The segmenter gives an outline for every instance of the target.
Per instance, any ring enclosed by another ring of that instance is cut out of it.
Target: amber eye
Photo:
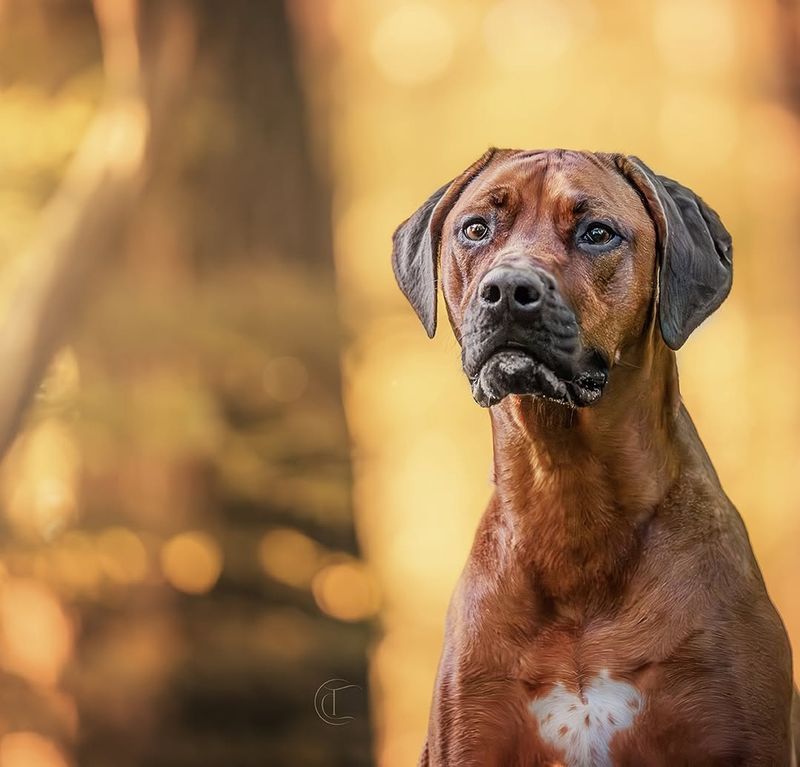
[[[477,219],[473,219],[465,224],[462,229],[463,234],[468,240],[475,241],[479,241],[485,239],[489,231],[488,225],[483,220]]]
[[[618,236],[612,229],[604,224],[598,223],[593,223],[588,226],[581,239],[585,242],[594,245],[604,245],[609,243]]]

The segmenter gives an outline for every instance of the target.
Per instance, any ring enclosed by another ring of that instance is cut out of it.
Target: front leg
[[[516,762],[512,757],[513,732],[516,728],[507,683],[464,684],[451,678],[446,678],[439,681],[434,699],[426,747],[421,764],[431,767],[508,767]]]
[[[791,725],[793,745],[792,750],[792,767],[798,767],[800,764],[800,692],[795,684],[793,691]]]
[[[418,767],[429,767],[430,764],[427,738],[418,762]]]
[[[516,679],[487,676],[469,677],[443,662],[437,681],[426,745],[420,761],[420,767],[535,767],[551,764],[555,756],[539,739],[537,730],[527,709],[524,685]]]

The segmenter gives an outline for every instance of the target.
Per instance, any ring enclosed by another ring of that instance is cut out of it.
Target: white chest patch
[[[612,767],[610,752],[611,741],[614,735],[631,727],[643,706],[643,695],[629,683],[611,680],[607,670],[603,670],[584,687],[582,696],[559,683],[545,696],[531,701],[528,710],[537,718],[540,737],[548,744],[563,752],[565,767]]]

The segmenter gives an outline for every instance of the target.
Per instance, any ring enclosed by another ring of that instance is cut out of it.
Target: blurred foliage
[[[71,307],[68,345],[55,358],[22,430],[0,469],[0,562],[0,766],[9,767],[314,764],[351,766],[371,762],[366,665],[369,621],[380,603],[376,581],[359,557],[351,513],[349,443],[342,410],[339,364],[340,348],[325,174],[314,162],[291,33],[282,3],[176,2],[141,2],[140,32],[143,57],[167,14],[174,46],[189,46],[193,53],[169,127],[161,133],[146,188],[128,217],[121,243],[88,277],[81,305]],[[6,308],[31,268],[16,257],[38,226],[40,208],[53,193],[102,100],[103,74],[94,8],[90,2],[18,2],[0,7],[0,83],[1,209],[5,225],[0,236],[0,307]],[[361,688],[342,702],[354,718],[346,728],[323,723],[315,712],[316,689],[331,678],[344,678]]]

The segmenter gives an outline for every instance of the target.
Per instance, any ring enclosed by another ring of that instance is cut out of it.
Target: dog
[[[732,240],[717,214],[693,192],[630,156],[561,150],[531,151],[491,149],[458,177],[435,192],[394,234],[392,262],[397,282],[431,338],[436,330],[439,273],[445,304],[475,401],[489,409],[493,433],[494,491],[449,608],[422,765],[434,767],[577,767],[786,766],[796,764],[795,743],[800,743],[800,712],[787,633],[768,595],[741,518],[726,495],[680,396],[675,352],[727,296],[732,282]]]

